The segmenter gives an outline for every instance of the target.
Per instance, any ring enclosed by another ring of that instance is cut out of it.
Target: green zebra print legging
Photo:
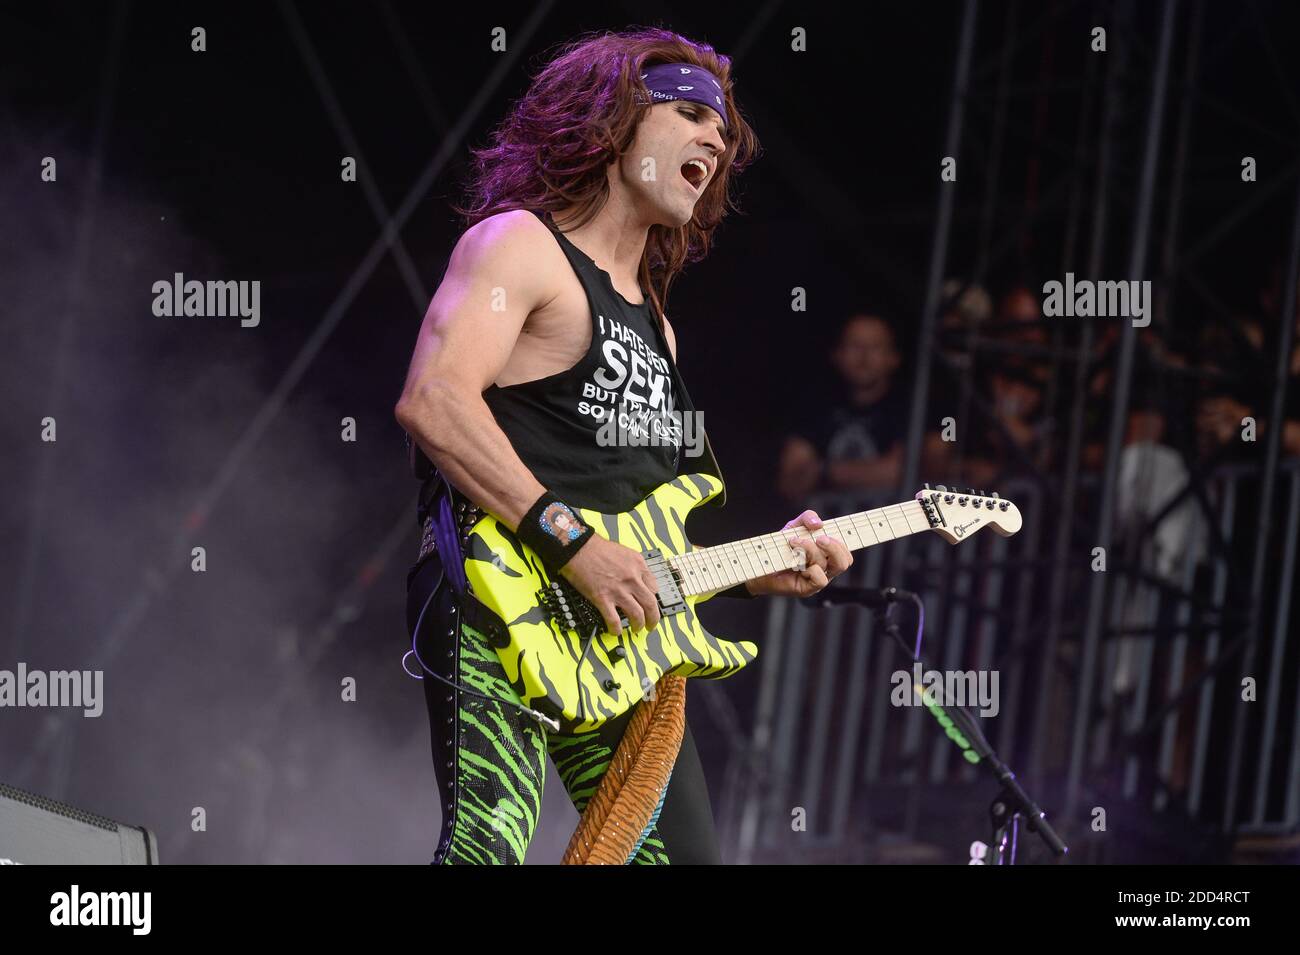
[[[576,810],[581,814],[598,786],[617,747],[630,713],[595,732],[575,737],[549,733],[517,709],[462,693],[426,674],[423,685],[430,720],[433,756],[443,816],[442,831],[434,861],[438,864],[521,864],[539,820],[548,753]],[[628,862],[632,864],[721,863],[702,767],[688,726],[659,815]],[[449,587],[443,586],[423,622],[419,643],[423,664],[446,677],[456,672],[458,683],[491,696],[518,701],[493,650],[482,634],[458,620]],[[408,592],[408,629],[412,629],[429,593],[442,577],[436,556],[414,569]]]

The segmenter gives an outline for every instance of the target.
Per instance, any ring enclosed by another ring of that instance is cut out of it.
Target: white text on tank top
[[[598,314],[596,352],[599,364],[588,381],[584,381],[577,411],[602,423],[608,422],[611,415],[617,414],[619,425],[629,436],[644,440],[653,432],[657,443],[680,449],[682,434],[680,423],[674,415],[675,406],[670,365],[637,331],[628,325]]]

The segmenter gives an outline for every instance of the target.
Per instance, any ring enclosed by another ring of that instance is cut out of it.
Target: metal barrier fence
[[[921,595],[926,610],[922,656],[929,669],[998,672],[998,712],[981,723],[990,742],[1014,771],[1038,790],[1057,825],[1086,834],[1092,806],[1136,806],[1151,816],[1178,816],[1201,832],[1280,833],[1300,828],[1300,649],[1290,619],[1300,513],[1300,459],[1282,462],[1272,536],[1274,574],[1256,622],[1236,598],[1243,588],[1240,554],[1252,545],[1257,467],[1220,466],[1201,483],[1188,477],[1171,485],[1149,446],[1124,450],[1116,544],[1102,566],[1077,527],[1065,567],[1052,567],[1053,539],[1063,525],[1053,514],[1052,489],[1028,479],[1008,481],[998,490],[1022,510],[1024,529],[1009,539],[985,531],[952,547],[935,534],[914,538],[906,550],[891,543],[857,552],[854,566],[836,585],[905,587]],[[724,850],[732,861],[872,858],[883,840],[914,841],[957,801],[977,806],[997,792],[958,752],[923,709],[890,705],[891,674],[911,667],[906,654],[877,625],[869,611],[851,607],[815,609],[786,598],[771,601],[760,658],[759,690],[752,725],[732,758],[721,800]],[[1083,625],[1092,573],[1107,573],[1105,629],[1091,686],[1081,680]],[[898,501],[890,494],[822,495],[809,503],[826,518]],[[1043,652],[1052,574],[1060,572],[1068,599],[1051,660]],[[1231,760],[1232,724],[1247,720],[1239,761]],[[1240,674],[1242,648],[1255,638],[1255,673]],[[1081,712],[1088,745],[1076,756],[1070,743]],[[1083,501],[1094,499],[1097,480],[1081,479]],[[1241,766],[1233,795],[1225,767]],[[909,613],[900,623],[909,638],[914,625]]]

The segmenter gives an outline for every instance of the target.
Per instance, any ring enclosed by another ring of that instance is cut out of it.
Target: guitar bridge
[[[597,625],[599,630],[604,630],[603,618],[589,601],[578,592],[566,579],[553,579],[548,586],[537,592],[538,604],[558,626],[585,634],[590,632],[593,625]]]

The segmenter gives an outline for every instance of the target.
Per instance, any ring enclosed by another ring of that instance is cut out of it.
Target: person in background
[[[1000,299],[995,322],[981,321],[979,331],[985,339],[1009,346],[1025,346],[1024,354],[1015,349],[991,350],[981,355],[975,366],[975,394],[964,394],[958,382],[934,382],[941,396],[937,416],[954,418],[957,442],[938,445],[934,450],[947,452],[945,463],[938,469],[953,482],[991,491],[1008,473],[1019,470],[1023,460],[1045,463],[1048,445],[1047,418],[1044,411],[1046,360],[1034,351],[1048,344],[1039,302],[1027,285],[1017,284]],[[974,309],[990,300],[986,292],[974,285],[965,293],[981,292],[964,311],[971,316],[961,320],[960,299],[945,322],[953,354],[961,353],[962,343],[951,333],[976,330],[974,319],[983,315]],[[969,370],[970,356],[959,366]]]
[[[1281,311],[1283,295],[1281,265],[1276,263],[1259,297],[1263,320],[1241,316],[1229,327],[1212,328],[1206,333],[1208,358],[1212,368],[1225,374],[1228,384],[1203,397],[1197,407],[1197,421],[1202,453],[1207,454],[1225,445],[1240,445],[1244,418],[1251,415],[1257,422],[1257,441],[1263,441],[1271,411],[1274,369],[1282,331]],[[1283,458],[1300,456],[1300,295],[1297,295],[1293,346],[1288,367],[1289,375],[1283,410],[1283,426],[1280,451]],[[1244,447],[1237,447],[1239,454],[1246,456]]]
[[[869,312],[854,314],[846,321],[830,357],[836,376],[834,390],[822,413],[794,423],[781,451],[778,480],[779,491],[789,500],[798,501],[817,490],[860,490],[897,487],[901,477],[908,412],[907,400],[896,382],[901,360],[892,324],[880,315]]]

